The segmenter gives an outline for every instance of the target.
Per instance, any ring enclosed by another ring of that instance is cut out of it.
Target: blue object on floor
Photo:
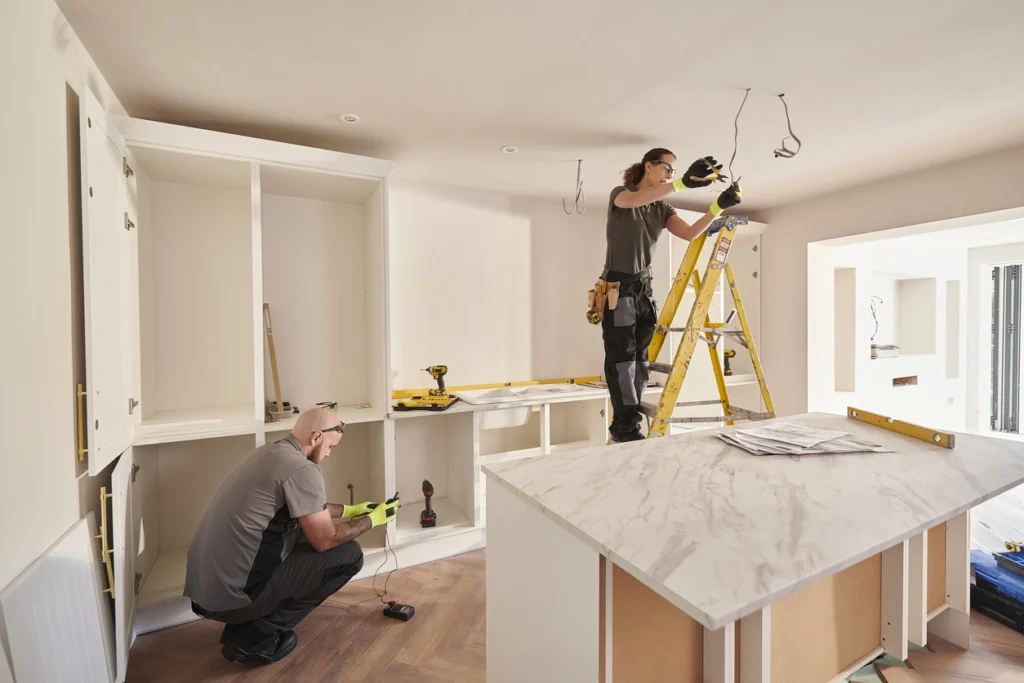
[[[995,556],[987,551],[979,549],[972,549],[970,556],[970,562],[977,576],[984,579],[996,587],[1000,594],[1024,604],[1024,578],[998,565]],[[1014,555],[1020,559],[1021,553],[999,553],[1003,556]]]

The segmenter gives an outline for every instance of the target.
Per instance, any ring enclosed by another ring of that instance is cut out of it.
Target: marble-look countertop
[[[845,431],[896,450],[892,453],[800,456],[753,456],[714,437],[719,428],[677,436],[603,446],[484,466],[488,477],[506,487],[705,626],[714,630],[939,524],[1019,484],[1024,483],[1024,443],[958,433],[952,450],[834,415],[812,413],[756,423],[789,422]]]

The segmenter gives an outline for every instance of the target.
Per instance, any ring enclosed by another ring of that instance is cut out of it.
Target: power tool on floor
[[[446,391],[443,378],[447,371],[447,365],[432,365],[425,369],[438,383],[438,389],[430,389],[426,395],[416,395],[396,403],[395,409],[400,411],[421,410],[441,411],[445,410],[458,400],[457,396]]]
[[[733,374],[732,370],[730,366],[730,359],[736,356],[736,351],[731,349],[726,349],[724,352],[724,367],[723,376],[730,376]]]
[[[437,516],[431,507],[431,498],[434,492],[432,485],[428,480],[424,480],[422,484],[422,489],[425,499],[425,508],[420,515],[420,523],[422,528],[435,527]]]

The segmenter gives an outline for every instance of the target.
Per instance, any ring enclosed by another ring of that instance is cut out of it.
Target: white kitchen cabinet
[[[85,285],[87,375],[85,421],[89,475],[97,475],[120,456],[111,474],[115,620],[120,681],[133,636],[195,618],[183,590],[187,547],[209,501],[223,477],[255,447],[288,434],[296,416],[266,424],[265,403],[276,398],[264,325],[264,305],[269,304],[282,397],[300,410],[331,402],[347,426],[344,441],[322,466],[331,502],[384,498],[395,477],[386,465],[392,444],[387,322],[387,179],[394,165],[387,161],[106,114],[88,91],[82,109],[83,272]],[[376,529],[360,538],[368,559],[363,573],[374,571],[373,556],[385,550],[385,529]]]
[[[394,165],[389,161],[107,114],[87,91],[82,115],[83,268],[85,280],[87,372],[86,441],[90,476],[112,467],[114,602],[120,680],[133,636],[196,618],[183,594],[187,549],[210,498],[227,473],[255,447],[288,435],[297,416],[265,422],[265,405],[276,397],[264,322],[269,308],[282,399],[301,410],[327,402],[346,424],[345,438],[322,467],[330,502],[382,500],[400,491],[404,502],[396,522],[359,537],[366,557],[359,579],[483,547],[486,525],[481,463],[534,457],[606,443],[610,408],[606,390],[592,387],[533,389],[499,406],[460,401],[446,412],[397,412],[392,408],[392,345],[418,343],[415,339],[391,339],[388,180]],[[424,478],[433,483],[437,526],[424,528],[419,523]],[[656,278],[673,277],[678,260],[666,257]],[[756,298],[743,282],[748,315]],[[495,381],[544,379],[495,377]]]

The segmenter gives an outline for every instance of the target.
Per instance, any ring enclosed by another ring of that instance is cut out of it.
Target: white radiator
[[[102,591],[106,588],[100,569],[95,520],[91,512],[81,519],[0,594],[0,600],[10,651],[14,676],[17,683],[110,683],[114,666],[112,620],[108,599]]]

